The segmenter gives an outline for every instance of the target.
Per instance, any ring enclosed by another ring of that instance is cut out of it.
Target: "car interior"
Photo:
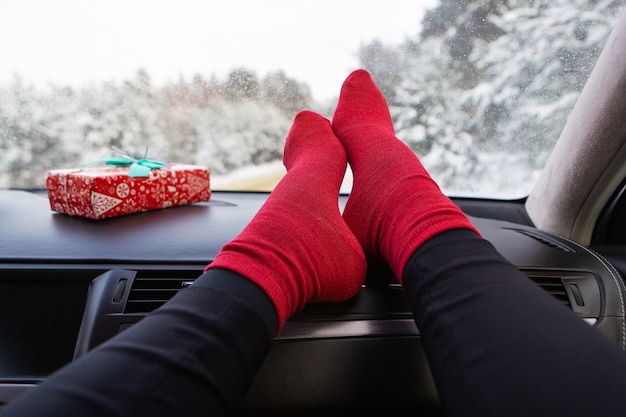
[[[32,388],[56,370],[139,321],[197,278],[221,248],[242,230],[266,200],[269,192],[213,190],[209,201],[99,220],[76,217],[51,211],[45,189],[1,189],[0,198],[0,408]],[[626,19],[622,13],[592,71],[541,174],[528,197],[510,200],[451,196],[487,240],[530,279],[621,348],[626,349],[626,324],[624,275],[626,271],[626,107]],[[289,320],[275,340],[242,405],[241,415],[343,412],[361,413],[382,407],[389,412],[407,410],[424,415],[441,415],[441,406],[417,328],[398,282],[386,266],[371,266],[360,292],[352,300],[335,304],[310,304]],[[344,208],[349,193],[339,195],[339,207]]]

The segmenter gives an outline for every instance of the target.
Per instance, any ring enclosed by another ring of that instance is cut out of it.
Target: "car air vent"
[[[140,270],[135,277],[128,298],[124,311],[124,313],[146,314],[158,308],[175,295],[177,291],[191,284],[203,272],[195,270],[172,270],[168,271],[158,270]]]
[[[559,240],[555,237],[549,235],[545,233],[538,231],[523,229],[510,228],[509,230],[512,230],[529,237],[547,246],[566,252],[571,253],[575,253],[575,250]]]
[[[562,303],[567,306],[571,308],[571,303],[563,282],[561,277],[557,276],[538,275],[532,274],[526,274],[529,278],[543,289],[549,293]]]
[[[139,270],[134,280],[124,310],[125,314],[146,314],[158,308],[170,299],[181,289],[191,284],[203,272],[194,270]],[[560,276],[543,275],[532,272],[526,272],[526,276],[565,305],[571,307],[571,303],[562,280]]]

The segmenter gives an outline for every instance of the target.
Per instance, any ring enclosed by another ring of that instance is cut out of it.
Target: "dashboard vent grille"
[[[182,288],[192,283],[196,278],[202,274],[202,270],[172,270],[168,271],[158,270],[140,270],[137,274],[133,282],[124,311],[125,313],[146,314],[158,308],[170,299]]]
[[[571,303],[562,280],[560,276],[528,275],[529,278],[542,288],[553,296],[562,303],[567,306],[571,308]]]
[[[125,308],[124,313],[131,314],[147,314],[161,306],[175,295],[178,291],[191,283],[202,274],[201,270],[142,270],[138,271],[131,288]],[[562,280],[561,276],[538,273],[533,271],[526,271],[525,274],[534,282],[565,305],[571,308],[571,303]]]
[[[510,229],[527,236],[543,244],[552,248],[557,249],[569,253],[575,253],[576,251],[572,248],[556,238],[542,232],[532,230],[520,229]]]

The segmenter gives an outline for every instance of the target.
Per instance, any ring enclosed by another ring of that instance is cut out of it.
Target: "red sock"
[[[458,207],[440,191],[439,187],[431,178],[413,151],[396,137],[386,101],[366,70],[356,70],[344,82],[332,122],[332,128],[346,150],[354,178],[353,187],[344,212],[344,218],[368,255],[382,257],[390,266],[398,279],[402,281],[402,274],[407,261],[419,246],[433,236],[450,229],[467,228],[478,233]]]
[[[332,132],[329,121],[313,112],[303,111],[297,115],[287,138],[284,153],[284,162],[288,172],[270,195],[264,205],[241,233],[232,241],[224,246],[216,258],[207,268],[221,268],[230,270],[246,277],[261,287],[272,300],[277,310],[279,329],[289,317],[299,310],[308,302],[334,302],[346,300],[355,295],[360,288],[365,276],[366,266],[365,258],[360,245],[341,217],[338,204],[339,189],[347,166],[345,150]]]

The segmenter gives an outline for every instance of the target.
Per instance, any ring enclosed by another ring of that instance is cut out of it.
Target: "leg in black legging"
[[[453,230],[431,239],[414,254],[405,268],[403,284],[414,311],[415,317],[444,406],[449,416],[624,416],[626,412],[626,358],[619,348],[536,285],[501,256],[490,243],[465,230]]]
[[[277,327],[275,310],[271,301],[260,288],[247,279],[226,270],[212,269],[199,278],[194,285],[181,291],[173,299],[132,327],[56,373],[35,389],[18,398],[1,412],[1,416],[131,416],[136,417],[230,415],[236,411],[261,363],[266,356]]]

